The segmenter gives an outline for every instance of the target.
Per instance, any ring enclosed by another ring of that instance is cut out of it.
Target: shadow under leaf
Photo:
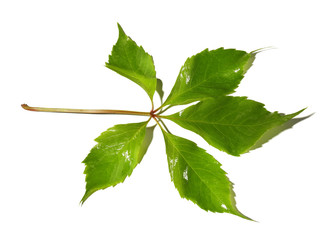
[[[254,150],[258,148],[262,147],[262,145],[266,143],[278,135],[282,132],[293,127],[296,124],[312,116],[314,113],[307,116],[300,118],[294,118],[279,126],[273,128],[267,131],[249,150],[250,151]]]

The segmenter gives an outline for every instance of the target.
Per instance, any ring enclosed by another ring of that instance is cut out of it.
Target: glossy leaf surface
[[[250,100],[245,97],[239,97],[226,96],[216,99],[208,99],[191,106],[179,112],[166,117],[181,126],[198,134],[206,140],[211,145],[232,155],[238,156],[243,153],[247,152],[265,132],[274,127],[281,125],[300,113],[299,112],[289,115],[284,115],[277,112],[272,113],[266,110],[263,104]]]
[[[165,140],[168,164],[171,178],[181,197],[185,198],[194,202],[201,208],[207,211],[218,212],[227,212],[248,219],[249,218],[240,213],[236,206],[234,198],[235,195],[232,188],[232,184],[227,177],[225,172],[220,168],[221,164],[203,149],[198,147],[194,142],[171,134],[164,131],[163,132]]]
[[[120,25],[118,23],[119,33],[119,37],[117,43],[113,47],[112,52],[106,65],[107,67],[123,76],[128,78],[143,88],[147,93],[152,100],[156,87],[157,80],[156,75],[155,68],[152,57],[140,46],[140,47],[129,37],[125,33]]]
[[[151,143],[155,126],[146,127],[150,120],[154,120],[163,132],[166,146],[167,157],[171,180],[182,197],[190,200],[206,211],[230,213],[251,220],[237,210],[232,185],[220,165],[211,155],[191,141],[174,135],[170,131],[163,120],[168,119],[187,129],[200,135],[211,145],[234,156],[256,149],[274,137],[307,117],[291,119],[302,111],[287,115],[267,111],[262,103],[249,100],[245,97],[233,97],[227,95],[234,92],[247,71],[253,64],[256,54],[270,48],[263,48],[248,53],[240,50],[219,48],[211,51],[207,49],[187,59],[180,71],[176,81],[168,97],[163,103],[164,93],[162,80],[157,78],[153,59],[142,47],[137,45],[123,30],[118,23],[119,35],[106,64],[106,67],[131,80],[145,90],[151,101],[151,109],[142,112],[138,111],[105,109],[80,109],[31,107],[26,104],[22,104],[23,108],[30,111],[71,113],[86,114],[117,114],[146,116],[150,119],[145,122],[116,125],[104,132],[96,139],[97,145],[93,147],[83,162],[85,166],[86,191],[81,201],[82,204],[95,192],[123,182],[127,176],[131,175],[135,167],[141,162]],[[177,113],[167,116],[163,116],[164,112],[173,106],[182,105],[190,103],[194,104]],[[161,103],[159,107],[154,107],[153,95],[157,92]],[[128,96],[131,101],[137,96]]]
[[[255,54],[245,52],[233,49],[229,49],[219,48],[219,49],[210,51],[207,49],[187,59],[181,69],[174,86],[164,105],[177,105],[186,104],[208,98],[216,98],[234,92],[234,90],[239,84],[245,73],[251,65],[255,58]]]
[[[141,160],[147,150],[152,138],[152,128],[145,129],[148,122],[142,122],[140,123],[120,124],[113,127],[104,132],[95,140],[98,144],[93,148],[83,162],[86,165],[84,173],[86,174],[86,191],[81,201],[83,203],[93,193],[98,190],[113,186],[124,181],[126,177],[131,175],[132,171]]]

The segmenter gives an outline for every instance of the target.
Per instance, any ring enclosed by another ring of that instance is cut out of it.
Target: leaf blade
[[[181,197],[190,200],[206,211],[219,212],[227,212],[249,220],[251,219],[242,214],[237,208],[234,198],[235,195],[232,184],[227,177],[225,172],[221,169],[221,164],[203,149],[198,147],[194,142],[171,134],[163,131],[166,147],[169,168],[171,179],[173,182]]]
[[[155,67],[153,62],[153,58],[140,46],[140,47],[129,37],[125,33],[120,25],[118,24],[119,33],[119,37],[116,44],[114,45],[112,51],[110,56],[109,54],[108,62],[105,63],[105,66],[123,76],[131,80],[143,88],[152,100],[156,87],[157,81]]]
[[[232,155],[237,156],[248,151],[267,130],[282,124],[299,114],[302,110],[293,114],[287,115],[283,115],[276,112],[272,113],[266,110],[263,104],[250,100],[244,97],[239,97],[225,96],[215,99],[208,99],[191,106],[177,113],[164,117],[183,127],[198,134],[211,145]]]
[[[104,132],[97,138],[94,140],[99,143],[92,148],[90,152],[83,162],[85,165],[85,169],[84,173],[86,176],[86,191],[81,201],[82,204],[96,191],[115,185],[124,181],[127,176],[130,176],[133,170],[141,160],[151,141],[144,145],[143,143],[145,138],[147,122],[135,123],[115,125],[114,127],[110,128]]]
[[[255,54],[245,52],[240,50],[219,48],[215,50],[210,51],[207,49],[187,59],[185,63],[182,67],[178,76],[176,82],[163,106],[168,105],[172,105],[170,106],[187,104],[192,102],[202,100],[209,97],[215,98],[221,96],[233,93],[235,88],[237,88],[246,71],[250,68],[255,58]]]

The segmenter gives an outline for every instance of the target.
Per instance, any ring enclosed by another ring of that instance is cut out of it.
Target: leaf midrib
[[[146,127],[144,126],[148,123],[146,122],[145,121],[143,125],[141,125],[141,126],[135,133],[124,145],[124,146],[128,146],[126,145],[130,144],[137,134],[139,134],[139,133],[143,127]],[[118,151],[120,152],[118,153],[122,153],[123,151],[121,150],[125,149],[123,150],[127,149],[124,147]]]
[[[112,70],[121,72],[134,79],[141,83],[143,87],[144,86],[145,88],[145,85],[138,79],[151,80],[157,80],[156,77],[150,77],[133,72],[130,70],[124,69],[108,63],[107,66],[112,69]]]
[[[230,126],[233,127],[254,127],[263,125],[273,123],[277,120],[268,121],[256,124],[244,124],[246,125],[239,124],[227,124],[212,122],[210,122],[198,120],[183,118],[184,119],[168,116],[162,116],[160,117],[165,118],[171,120],[176,120],[180,122],[189,122],[200,123],[210,125]]]
[[[180,91],[178,91],[179,93],[180,94],[175,97],[173,97],[168,101],[163,105],[167,105],[171,103],[173,98],[173,101],[181,96],[202,84],[208,82],[209,78],[206,78],[208,69],[208,64],[204,74],[205,75],[204,80],[193,86],[189,88],[181,94]],[[233,90],[230,91],[225,94],[233,93],[235,91]],[[241,74],[241,80],[244,76],[244,73]],[[178,79],[183,79],[181,78],[180,78],[180,74],[179,72]],[[239,80],[239,82],[235,88],[237,88],[240,82]],[[183,69],[185,65],[185,63],[182,68]],[[198,54],[195,55],[191,57],[194,57]],[[224,88],[219,88],[222,89],[226,89]],[[191,79],[190,80],[193,78],[190,76]],[[190,75],[189,73],[188,75]]]
[[[181,151],[178,150],[178,147],[177,149],[171,140],[169,135],[168,138],[170,141],[172,145],[184,160],[193,171],[198,177],[203,184],[209,189],[212,194],[218,198],[221,204],[224,202],[222,201],[220,196],[219,196],[214,192],[213,191],[206,183],[199,175],[190,164],[186,159],[181,152]]]
[[[135,137],[147,123],[146,121],[135,133],[128,141],[123,144],[122,143],[122,142],[119,144],[124,145],[124,147],[118,151],[118,154],[122,154],[124,149],[124,151],[125,151],[127,147],[132,141]],[[119,168],[117,166],[115,173],[116,174],[112,174],[117,177],[117,173]],[[137,164],[135,164],[134,163],[133,168],[138,164],[138,159],[136,159]],[[115,184],[122,182],[123,181],[115,181],[114,185]],[[121,165],[122,161],[119,161],[121,167]]]
[[[170,101],[167,101],[165,105],[169,105],[170,103],[171,102],[194,89],[195,87],[199,87],[199,85],[203,84],[207,82],[208,82],[209,78],[203,78],[204,80],[193,86],[186,89],[188,90],[184,91],[181,94],[181,91],[175,91],[179,93],[179,94],[174,97],[170,97],[172,98],[168,100]],[[234,90],[230,91],[229,91],[225,94],[228,94],[234,92]],[[226,89],[224,88],[218,88],[224,90]],[[191,101],[197,101],[192,99],[191,99]],[[208,96],[204,96],[205,99]],[[201,98],[195,98],[198,99],[203,99]],[[238,87],[238,86],[239,85],[235,86]],[[205,74],[206,76],[206,71]],[[244,76],[243,74],[242,77]],[[180,105],[179,103],[178,105]]]

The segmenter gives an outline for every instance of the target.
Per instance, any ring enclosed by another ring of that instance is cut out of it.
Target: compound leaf
[[[113,186],[124,181],[126,177],[131,175],[132,171],[141,160],[147,150],[152,138],[152,132],[153,128],[146,128],[147,122],[124,124],[116,125],[104,132],[95,140],[98,144],[92,148],[90,152],[83,162],[86,165],[84,173],[86,174],[86,191],[81,201],[83,204],[89,196],[98,190]]]
[[[140,45],[140,47],[129,37],[125,33],[120,25],[118,23],[119,33],[119,37],[116,44],[113,47],[111,54],[107,63],[105,63],[107,67],[123,76],[128,78],[143,88],[147,93],[152,100],[154,93],[156,89],[156,85],[157,81],[155,69],[152,56],[145,52],[145,51]]]
[[[198,147],[194,142],[171,134],[163,131],[166,147],[167,157],[170,174],[172,180],[181,197],[192,201],[198,205],[201,208],[207,211],[218,212],[227,212],[241,217],[247,219],[251,220],[236,209],[236,204],[234,199],[235,193],[234,195],[232,184],[227,177],[225,172],[220,168],[221,164],[212,156],[203,149]]]
[[[245,97],[240,97],[224,96],[216,99],[207,99],[189,107],[179,112],[166,117],[181,126],[198,134],[206,140],[211,145],[232,155],[238,156],[243,153],[247,152],[261,137],[266,132],[270,129],[286,122],[299,114],[302,110],[296,113],[288,115],[279,114],[278,112],[271,113],[265,109],[263,104],[250,100]]]
[[[234,92],[246,72],[250,67],[255,58],[255,52],[250,53],[233,49],[228,49],[220,48],[215,50],[210,51],[207,49],[187,59],[181,69],[174,86],[163,106],[168,105],[172,106],[186,104],[196,101],[202,100],[206,98],[214,98],[232,93]]]
[[[273,137],[307,117],[300,119],[292,119],[304,110],[288,115],[267,111],[262,103],[249,100],[245,97],[235,97],[226,95],[233,93],[248,70],[253,64],[256,54],[265,49],[259,49],[249,53],[240,50],[219,48],[211,51],[207,49],[187,59],[180,71],[176,81],[167,99],[163,102],[164,93],[163,88],[163,82],[157,78],[153,58],[126,34],[118,23],[119,36],[106,63],[106,67],[131,80],[144,89],[151,100],[152,108],[149,112],[142,112],[122,110],[53,108],[31,107],[22,103],[24,109],[32,111],[95,114],[122,114],[148,116],[149,120],[145,122],[115,125],[104,132],[95,140],[97,143],[84,160],[85,170],[86,191],[81,201],[82,205],[94,192],[122,183],[127,177],[131,175],[135,167],[141,162],[151,143],[155,126],[146,127],[152,117],[162,130],[165,141],[169,171],[172,180],[181,197],[190,200],[206,211],[230,213],[246,219],[251,220],[237,209],[232,184],[227,177],[220,164],[215,158],[191,141],[171,134],[162,120],[169,119],[184,128],[194,132],[202,137],[211,145],[232,155],[237,156],[261,146]],[[168,116],[161,115],[172,106],[188,104],[198,101],[200,102]],[[154,110],[153,96],[156,90],[162,105]]]

